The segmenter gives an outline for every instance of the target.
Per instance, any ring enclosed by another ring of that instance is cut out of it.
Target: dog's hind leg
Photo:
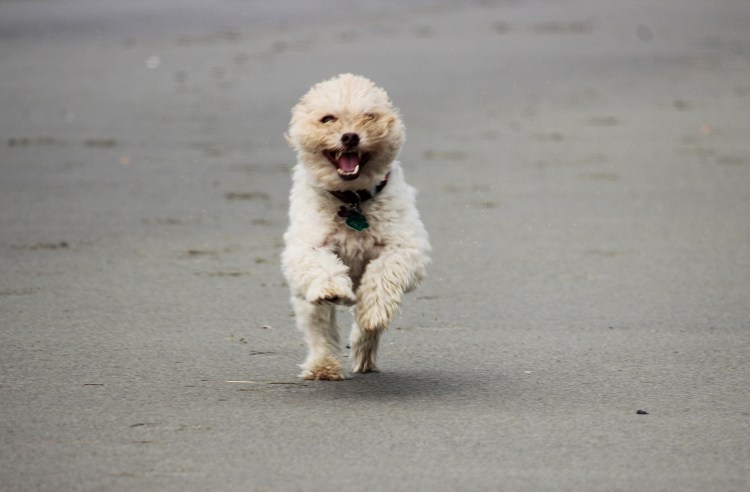
[[[350,340],[352,363],[352,371],[357,373],[378,372],[376,364],[376,359],[379,342],[382,330],[362,330],[355,322],[350,335]]]
[[[301,365],[302,371],[300,378],[311,380],[341,380],[345,378],[341,363],[339,358],[340,340],[339,330],[335,318],[335,306],[329,303],[321,304],[314,304],[298,298],[293,298],[292,302],[295,312],[298,328],[303,332],[308,349],[308,354],[305,362]]]

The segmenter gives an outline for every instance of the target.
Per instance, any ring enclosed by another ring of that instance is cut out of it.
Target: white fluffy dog
[[[345,376],[340,359],[339,330],[336,324],[336,305],[353,306],[354,324],[350,339],[353,372],[377,371],[375,360],[380,336],[397,314],[404,294],[417,287],[426,274],[430,248],[428,237],[415,205],[415,190],[405,183],[400,163],[394,160],[405,138],[403,124],[385,91],[360,75],[344,74],[314,85],[293,109],[287,140],[297,153],[298,162],[294,169],[289,212],[290,224],[284,237],[286,246],[282,256],[282,268],[292,293],[291,299],[298,327],[305,335],[308,351],[300,377],[312,380],[342,380]]]

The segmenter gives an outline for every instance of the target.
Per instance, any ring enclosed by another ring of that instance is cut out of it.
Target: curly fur
[[[290,288],[298,328],[304,333],[309,352],[300,376],[306,379],[340,380],[345,377],[339,356],[339,330],[336,324],[336,305],[352,306],[355,321],[350,335],[352,366],[354,372],[377,371],[375,361],[380,335],[391,323],[400,308],[404,294],[416,288],[425,277],[430,248],[428,237],[416,208],[416,191],[404,181],[401,165],[395,159],[405,138],[403,124],[385,91],[362,76],[343,74],[313,86],[293,109],[287,140],[297,153],[297,164],[293,171],[293,184],[290,196],[289,227],[285,234],[285,249],[282,255],[282,269]],[[361,205],[370,227],[362,231],[351,230],[337,213],[343,203],[329,192],[347,190],[370,190],[374,197]],[[357,171],[343,175],[334,158],[326,157],[337,153],[352,152],[360,156]],[[387,176],[387,185],[377,195],[374,190]],[[347,144],[347,135],[357,135],[357,145]]]

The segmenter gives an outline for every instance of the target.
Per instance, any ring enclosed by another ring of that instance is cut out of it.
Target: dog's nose
[[[358,134],[354,133],[344,133],[341,137],[341,141],[345,148],[351,148],[356,147],[359,143],[359,138]]]

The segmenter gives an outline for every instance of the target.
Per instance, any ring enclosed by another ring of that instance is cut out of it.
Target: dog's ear
[[[389,130],[392,130],[397,127],[401,125],[400,120],[397,114],[398,113],[394,113],[390,115],[389,114],[387,121],[387,126]]]

